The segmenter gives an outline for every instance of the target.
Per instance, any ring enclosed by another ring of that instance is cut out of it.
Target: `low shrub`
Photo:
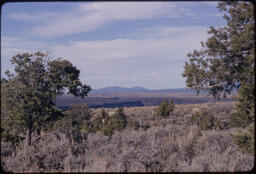
[[[165,117],[165,118],[169,116],[170,114],[171,113],[172,113],[175,107],[175,106],[172,100],[170,100],[168,104],[167,100],[163,100],[159,105],[157,112],[157,115],[161,117]]]
[[[123,109],[124,108],[118,108],[115,113],[107,118],[106,119],[103,125],[103,129],[102,130],[104,134],[104,135],[108,135],[108,136],[112,135],[115,130],[121,131],[122,130],[127,126],[127,116],[124,114]]]
[[[101,131],[103,127],[103,119],[105,119],[101,116],[97,116],[93,122],[92,121],[91,127],[91,131],[94,132]]]
[[[75,134],[74,132],[80,131],[83,130],[83,131],[88,133],[90,124],[89,125],[89,120],[91,116],[91,112],[87,104],[75,104],[71,105],[70,109],[65,111],[64,114],[64,116],[60,119],[52,123],[52,127],[51,130],[55,130],[60,129],[60,131],[69,137],[72,136],[69,134]]]
[[[14,134],[9,131],[11,130],[5,130],[5,129],[1,127],[1,140],[6,142],[10,142],[12,146],[16,146],[20,144],[20,143],[24,138],[25,137],[21,137],[17,134]]]
[[[92,127],[92,123],[88,121],[85,121],[81,126],[81,131],[85,133],[89,133],[94,131],[91,129]]]
[[[249,133],[240,134],[236,135],[232,135],[231,133],[232,138],[234,142],[239,148],[242,152],[254,154],[254,146],[255,138],[254,127],[253,125],[249,127]]]
[[[251,120],[246,117],[245,118],[245,114],[243,115],[237,112],[235,112],[231,114],[229,120],[228,124],[229,124],[230,127],[238,127],[245,128],[250,122],[251,124]]]
[[[91,112],[87,104],[72,104],[69,110],[65,111],[65,115],[73,120],[77,121],[78,122],[85,120],[89,120],[91,116]]]
[[[129,120],[127,123],[127,127],[134,128],[136,130],[138,130],[140,127],[140,123],[136,120]]]
[[[203,130],[213,129],[220,128],[220,124],[218,120],[214,118],[214,116],[206,111],[197,111],[190,117],[189,122],[192,124],[196,124]]]

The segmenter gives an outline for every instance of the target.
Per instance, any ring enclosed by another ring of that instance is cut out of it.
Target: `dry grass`
[[[11,156],[11,151],[5,143],[2,144],[2,149],[1,153],[2,159],[2,166],[5,171],[22,172],[123,172],[168,172],[177,171],[181,172],[192,171],[202,172],[211,171],[247,171],[253,169],[254,157],[248,154],[242,153],[233,142],[230,133],[235,133],[239,129],[213,130],[201,131],[198,126],[189,124],[188,121],[196,108],[200,109],[205,108],[222,122],[226,122],[233,109],[233,103],[224,103],[197,104],[183,105],[177,105],[173,115],[167,118],[161,119],[156,116],[155,109],[158,107],[140,107],[124,108],[125,113],[129,119],[136,119],[141,121],[142,128],[138,130],[127,128],[121,132],[115,132],[111,137],[105,136],[99,132],[89,134],[83,137],[82,143],[74,143],[71,147],[67,137],[60,133],[57,133],[43,138],[33,145],[28,153],[24,154],[22,150],[18,150],[15,156]],[[92,112],[95,116],[100,113],[100,109],[94,109]],[[107,113],[114,109],[106,109]],[[146,124],[149,128],[145,129]]]

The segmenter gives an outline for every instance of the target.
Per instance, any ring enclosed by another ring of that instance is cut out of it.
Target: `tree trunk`
[[[27,155],[29,148],[29,147],[31,144],[31,139],[32,129],[31,128],[27,128],[26,133],[26,137],[24,145],[24,151],[25,155]]]
[[[31,132],[32,134],[31,128],[27,128],[26,133],[26,140],[25,144],[29,146],[30,144],[31,146]]]
[[[70,128],[69,126],[70,130],[69,128],[69,135],[70,133],[69,138],[69,145],[73,145],[73,140],[72,127],[72,121],[71,119],[69,125],[70,123]]]
[[[35,128],[35,136],[40,136],[41,134],[41,129],[39,128]]]

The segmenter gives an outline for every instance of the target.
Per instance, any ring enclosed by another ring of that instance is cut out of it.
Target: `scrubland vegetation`
[[[86,105],[73,106],[72,112],[68,112],[64,118],[56,123],[55,131],[51,130],[43,132],[40,136],[34,136],[31,147],[28,152],[24,154],[22,143],[15,147],[6,142],[2,142],[2,149],[1,153],[2,161],[2,166],[5,171],[22,172],[105,172],[153,171],[155,172],[174,171],[246,171],[252,169],[254,162],[252,143],[235,136],[242,132],[247,135],[251,135],[249,130],[241,128],[235,128],[230,125],[230,116],[234,109],[234,103],[229,102],[221,103],[217,102],[215,103],[181,105],[176,105],[172,115],[165,117],[158,117],[158,107],[132,107],[121,109],[86,109]],[[71,129],[64,126],[70,126],[62,120],[69,120],[73,114],[79,113],[88,119],[81,121],[81,117],[72,117]],[[107,119],[108,116],[111,121],[111,125],[116,125],[116,127],[112,127],[106,122],[102,123],[103,119]],[[199,124],[195,122],[196,118],[201,116],[204,120]],[[82,114],[78,107],[82,107],[86,111]],[[126,119],[127,125],[124,124]]]

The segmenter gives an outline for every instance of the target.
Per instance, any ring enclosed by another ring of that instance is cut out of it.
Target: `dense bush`
[[[96,117],[92,122],[88,122],[86,123],[82,126],[82,130],[83,130],[88,133],[91,132],[95,132],[99,131],[103,133],[105,135],[111,136],[115,130],[119,131],[124,129],[127,125],[127,116],[124,114],[123,109],[124,108],[118,108],[113,115],[108,115],[108,112],[107,114],[103,108],[101,111],[101,115],[96,116]]]
[[[232,133],[231,136],[232,136],[233,140],[238,147],[244,152],[254,154],[254,144],[255,140],[254,125],[251,125],[249,128],[249,133],[240,134],[236,135],[232,135]]]
[[[96,116],[95,120],[91,123],[91,130],[92,132],[96,132],[102,130],[103,126],[103,117],[101,116]]]
[[[124,129],[127,125],[127,117],[124,112],[123,109],[124,108],[118,108],[115,113],[107,118],[106,119],[104,123],[103,128],[102,130],[105,135],[110,135],[108,136],[112,135],[115,130],[117,130],[119,131]]]
[[[23,137],[21,137],[17,134],[12,133],[10,129],[5,130],[2,126],[1,128],[1,139],[2,141],[9,142],[10,143],[12,147],[18,146],[23,139],[25,138]]]
[[[206,111],[202,110],[204,111],[197,111],[190,117],[189,122],[192,124],[196,124],[203,130],[213,129],[216,128],[220,127],[220,124],[216,118],[214,118],[214,116]]]
[[[89,108],[87,104],[75,104],[71,105],[70,109],[64,112],[64,117],[57,121],[53,123],[53,129],[61,129],[61,131],[67,135],[68,135],[73,131],[79,131],[84,129],[84,130],[86,129],[86,125],[88,126],[91,115]]]
[[[229,119],[229,122],[228,123],[230,127],[240,127],[244,128],[253,121],[248,117],[247,116],[249,115],[244,114],[239,113],[241,112],[235,112],[233,113],[232,113]]]
[[[136,120],[128,120],[127,125],[127,127],[134,128],[136,130],[140,128],[140,123]]]
[[[93,132],[102,131],[103,127],[104,124],[107,119],[109,119],[109,115],[106,113],[104,109],[101,110],[101,115],[96,116],[96,118],[91,122],[87,123],[87,125],[84,125],[84,128],[88,128],[88,131],[86,132]]]
[[[175,107],[175,106],[172,100],[169,101],[169,103],[165,100],[163,100],[160,104],[158,108],[158,110],[157,115],[161,117],[167,117],[171,114],[169,113],[172,113]]]
[[[87,104],[72,104],[69,110],[65,111],[65,115],[66,115],[74,120],[78,122],[81,121],[85,120],[89,120],[91,116],[89,108]]]
[[[92,123],[88,121],[84,121],[82,125],[81,126],[81,131],[85,133],[93,132],[92,131],[91,126],[92,128]]]

